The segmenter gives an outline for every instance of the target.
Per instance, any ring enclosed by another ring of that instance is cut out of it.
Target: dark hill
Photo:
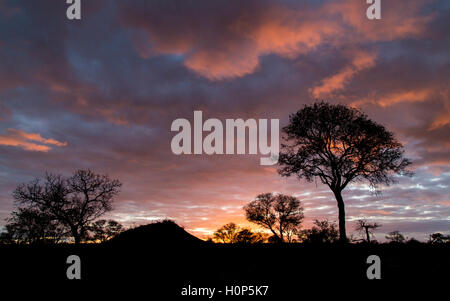
[[[163,221],[157,222],[130,229],[121,233],[109,241],[110,244],[125,246],[130,246],[134,245],[154,247],[174,246],[179,245],[185,246],[190,245],[194,246],[202,244],[204,242],[196,237],[190,234],[174,222],[170,220],[165,220]]]

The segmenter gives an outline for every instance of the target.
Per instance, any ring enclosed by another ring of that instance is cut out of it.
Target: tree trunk
[[[80,243],[81,239],[81,235],[79,235],[78,230],[77,228],[73,227],[71,227],[71,232],[74,239],[75,245],[78,245]]]
[[[281,243],[283,242],[282,238],[280,238],[280,236],[275,232],[271,226],[268,226],[270,230],[276,238],[280,244]]]
[[[370,234],[367,226],[365,230],[366,230],[367,240],[367,241],[370,245]]]
[[[339,238],[340,242],[348,242],[347,235],[346,237],[345,218],[345,207],[343,199],[340,190],[334,190],[333,192],[337,201],[338,205],[339,213]]]
[[[282,231],[280,228],[280,242],[283,243],[284,241],[284,236]]]

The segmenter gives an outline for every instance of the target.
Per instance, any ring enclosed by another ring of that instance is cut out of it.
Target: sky
[[[67,20],[65,1],[49,0],[36,1],[0,0],[0,226],[15,207],[11,193],[18,184],[44,176],[46,171],[68,175],[78,169],[90,169],[123,182],[122,192],[115,198],[114,209],[105,217],[115,219],[128,226],[143,224],[163,218],[173,219],[194,235],[204,238],[228,221],[247,226],[242,207],[261,193],[274,192],[298,196],[305,209],[304,228],[310,227],[315,219],[337,220],[337,205],[331,191],[319,182],[309,183],[279,176],[276,166],[260,166],[259,155],[173,155],[170,146],[172,138],[171,123],[178,118],[193,119],[194,110],[202,110],[204,118],[280,119],[280,126],[287,125],[289,115],[318,99],[358,107],[375,121],[386,126],[405,146],[406,156],[413,160],[414,177],[399,177],[396,185],[380,187],[381,195],[375,195],[364,182],[351,185],[343,191],[347,214],[347,231],[352,234],[355,220],[362,218],[382,224],[374,236],[382,241],[385,233],[396,230],[423,241],[433,232],[450,233],[450,2],[446,0],[409,0],[381,1],[381,20],[367,20],[365,1],[345,0],[319,1],[211,0],[183,1],[124,1],[96,0],[82,1],[82,20]]]

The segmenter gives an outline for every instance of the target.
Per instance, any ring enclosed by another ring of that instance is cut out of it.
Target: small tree
[[[438,232],[439,233],[436,233],[430,234],[429,243],[432,244],[437,244],[448,243],[450,240],[450,236],[447,235],[447,236],[443,234]]]
[[[315,219],[314,226],[310,229],[304,230],[301,232],[303,241],[309,243],[332,243],[338,240],[339,236],[336,224],[327,220],[320,221]]]
[[[381,225],[376,223],[370,223],[365,220],[362,219],[357,221],[356,230],[360,232],[362,234],[366,236],[366,240],[369,244],[371,242],[370,240],[370,236],[373,235],[373,230],[377,229],[377,228],[381,227]]]
[[[276,239],[280,242],[284,242],[288,237],[291,238],[288,234],[295,229],[299,229],[304,218],[303,209],[299,200],[295,197],[281,194],[275,195],[271,193],[265,193],[257,196],[255,200],[246,205],[244,208],[247,220],[265,228],[271,231]]]
[[[407,240],[406,239],[399,231],[393,231],[389,233],[384,237],[389,241],[395,243],[403,243]]]
[[[213,236],[215,240],[220,241],[224,243],[233,243],[239,231],[239,227],[234,223],[231,222],[223,226],[214,232]]]
[[[213,236],[213,240],[224,243],[259,243],[264,241],[264,237],[262,234],[253,232],[249,229],[240,227],[234,223],[228,223],[220,228],[214,232]]]
[[[89,233],[90,231],[91,233],[91,238],[95,241],[96,241],[104,242],[112,238],[117,235],[123,231],[123,227],[119,222],[112,220],[98,220],[88,226]]]
[[[300,179],[311,181],[316,178],[329,187],[335,196],[338,205],[340,240],[347,241],[345,225],[345,207],[342,192],[349,183],[357,181],[366,181],[375,188],[379,183],[388,185],[394,182],[393,174],[411,174],[406,169],[411,162],[403,157],[403,148],[401,143],[395,139],[394,135],[383,126],[372,121],[359,110],[342,105],[333,105],[323,102],[318,102],[310,106],[306,106],[290,117],[289,124],[283,128],[285,141],[282,145],[278,162],[280,166],[279,173],[283,176],[295,175]]]
[[[112,180],[106,175],[98,175],[89,170],[77,170],[71,177],[65,178],[61,175],[47,174],[44,181],[37,179],[27,184],[20,184],[13,193],[14,198],[19,207],[26,207],[44,213],[68,228],[77,245],[86,234],[86,226],[93,221],[112,209],[112,198],[118,194],[121,183],[117,180]]]
[[[242,228],[237,234],[235,238],[235,243],[245,244],[249,244],[260,243],[264,242],[264,236],[260,233],[254,232],[247,228]]]

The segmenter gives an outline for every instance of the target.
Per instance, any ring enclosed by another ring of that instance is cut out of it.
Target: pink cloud
[[[205,17],[203,21],[175,15],[167,20],[155,20],[154,12],[140,11],[135,8],[123,9],[122,21],[127,26],[142,29],[146,34],[136,34],[132,39],[135,49],[141,57],[146,58],[160,54],[181,54],[185,56],[184,65],[194,72],[211,80],[219,80],[240,77],[254,73],[258,68],[262,56],[272,54],[290,58],[313,51],[320,45],[328,44],[338,47],[355,41],[362,42],[372,42],[387,41],[422,35],[426,25],[434,15],[420,16],[420,8],[427,2],[420,0],[408,1],[408,9],[401,3],[387,3],[385,7],[382,21],[374,22],[367,19],[365,13],[367,6],[364,1],[359,2],[343,0],[324,3],[320,6],[295,8],[272,4],[262,9],[240,6],[233,15],[215,19],[194,13],[197,18]],[[372,54],[359,53],[350,66],[332,77],[325,79],[322,88],[317,88],[316,94],[342,88],[348,80],[360,70],[368,68],[374,64]],[[168,26],[184,29],[177,32],[172,29],[161,29]],[[216,35],[211,35],[210,26],[215,26]],[[184,30],[187,26],[193,30]],[[171,20],[172,24],[167,23]]]
[[[311,92],[315,98],[318,98],[326,96],[335,91],[343,89],[348,82],[359,72],[363,70],[374,66],[375,64],[376,54],[360,51],[355,52],[357,53],[352,53],[353,58],[349,66],[346,67],[337,73],[333,75],[322,80],[321,84],[311,89]]]
[[[67,145],[67,142],[61,142],[54,139],[47,139],[40,136],[42,135],[35,133],[29,133],[22,130],[12,129],[8,129],[6,133],[0,135],[0,145],[11,146],[19,147],[25,150],[43,152],[47,152],[54,146],[62,147]]]

